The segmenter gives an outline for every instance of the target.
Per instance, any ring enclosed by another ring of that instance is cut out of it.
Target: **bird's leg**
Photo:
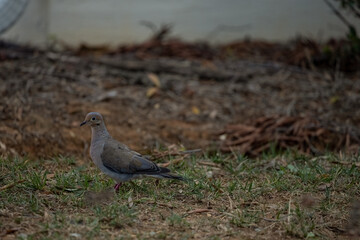
[[[118,192],[119,192],[119,189],[122,184],[121,182],[119,183],[117,183],[114,187],[115,191]]]

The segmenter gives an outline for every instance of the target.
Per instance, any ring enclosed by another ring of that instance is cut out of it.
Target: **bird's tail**
[[[174,173],[162,173],[158,175],[163,178],[174,179],[183,181],[187,181],[187,179],[181,176],[173,174]]]
[[[184,181],[185,181],[189,180],[181,176],[174,174],[170,172],[170,169],[164,167],[160,167],[160,172],[159,172],[155,174],[146,174],[149,176],[157,178],[161,178],[174,179]]]

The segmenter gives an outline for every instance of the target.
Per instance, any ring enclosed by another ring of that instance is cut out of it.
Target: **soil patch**
[[[218,149],[221,145],[221,138],[213,138],[229,124],[239,123],[248,124],[257,118],[277,115],[282,116],[309,117],[334,125],[351,129],[360,127],[360,82],[357,75],[346,76],[338,72],[309,70],[270,60],[266,57],[249,60],[226,57],[213,57],[217,50],[212,48],[177,44],[179,50],[185,45],[189,54],[154,55],[140,57],[131,53],[145,51],[136,49],[111,52],[102,50],[98,53],[86,51],[67,51],[63,52],[47,51],[5,43],[0,43],[0,152],[4,154],[15,154],[42,157],[58,154],[73,154],[87,156],[91,130],[78,127],[88,111],[97,111],[103,114],[109,130],[115,138],[142,152],[168,144],[182,144],[187,148],[211,148]],[[208,52],[212,57],[201,54],[195,56],[190,52]],[[255,43],[249,43],[249,49]]]

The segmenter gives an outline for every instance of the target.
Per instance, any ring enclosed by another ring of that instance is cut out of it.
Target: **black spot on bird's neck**
[[[100,126],[99,122],[98,124],[95,125]]]

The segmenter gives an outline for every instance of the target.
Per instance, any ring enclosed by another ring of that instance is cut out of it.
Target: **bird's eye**
[[[93,121],[97,118],[94,117],[92,117],[91,120]]]

